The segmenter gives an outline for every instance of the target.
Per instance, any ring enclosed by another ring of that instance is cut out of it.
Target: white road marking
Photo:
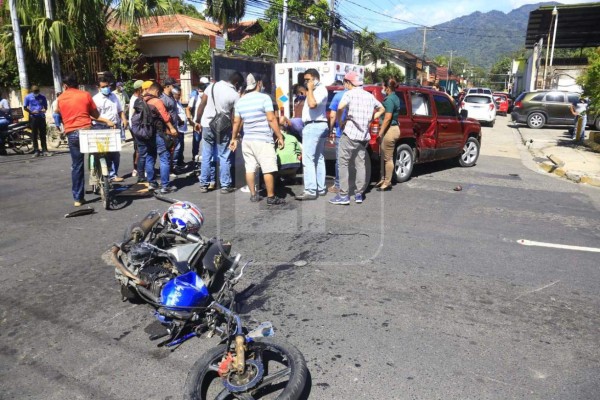
[[[531,241],[525,239],[521,239],[516,242],[526,246],[536,246],[541,247],[556,248],[560,249],[580,251],[595,252],[600,253],[600,248],[587,247],[567,245],[542,242]]]

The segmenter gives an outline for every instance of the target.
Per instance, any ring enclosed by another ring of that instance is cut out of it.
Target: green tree
[[[503,90],[505,87],[505,82],[507,75],[511,69],[512,65],[512,57],[508,56],[503,56],[493,65],[490,71],[491,88],[499,90]]]
[[[136,25],[131,25],[126,31],[112,30],[107,33],[107,48],[106,59],[108,68],[120,81],[126,81],[138,74],[143,74],[149,69],[149,65],[145,61],[143,55],[137,46],[139,34],[138,29]]]
[[[278,25],[277,20],[272,20],[267,23],[262,21],[258,21],[262,28],[262,32],[252,36],[240,42],[237,46],[239,52],[249,56],[260,57],[266,55],[274,56],[274,57],[279,58],[279,51],[277,39],[277,33]]]
[[[206,0],[206,9],[205,13],[207,17],[222,25],[222,32],[225,39],[227,39],[228,26],[234,23],[238,23],[242,19],[245,14],[246,3],[245,0]]]
[[[590,98],[590,113],[593,115],[600,113],[600,46],[592,51],[588,51],[588,56],[589,66],[586,71],[578,80],[578,84],[582,86],[584,90],[584,95]]]
[[[181,14],[200,19],[204,20],[205,16],[195,7],[191,4],[186,3],[184,0],[172,0],[172,6],[174,14]]]
[[[188,71],[201,75],[209,75],[211,66],[211,49],[208,41],[203,41],[197,49],[191,52],[189,51],[184,52],[182,58],[182,67],[180,68],[182,73],[186,73]]]

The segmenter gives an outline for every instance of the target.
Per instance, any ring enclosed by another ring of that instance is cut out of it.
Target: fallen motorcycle
[[[152,211],[140,222],[132,225],[127,229],[122,243],[113,245],[111,252],[112,263],[115,267],[115,276],[120,285],[121,294],[124,300],[135,302],[142,300],[153,306],[158,319],[166,329],[163,333],[150,336],[151,340],[167,337],[159,346],[175,346],[194,336],[200,336],[203,332],[212,330],[221,323],[217,314],[206,307],[212,302],[225,303],[232,309],[235,299],[233,288],[243,274],[244,269],[248,263],[237,272],[241,255],[231,256],[231,244],[217,238],[207,239],[197,235],[203,222],[203,214],[194,204],[187,202],[175,202],[163,216],[157,211]]]
[[[193,400],[238,398],[247,399],[270,398],[284,400],[295,400],[300,398],[306,388],[308,372],[304,358],[297,348],[284,341],[270,337],[274,334],[272,325],[267,321],[250,332],[242,325],[241,318],[232,311],[235,297],[233,287],[243,275],[248,262],[238,270],[240,255],[230,257],[231,245],[215,238],[208,240],[197,235],[204,216],[194,204],[186,202],[175,202],[162,217],[157,211],[150,212],[140,223],[131,225],[126,231],[124,242],[113,246],[112,255],[117,279],[121,286],[121,293],[126,300],[142,299],[154,307],[156,317],[167,328],[164,335],[155,335],[152,339],[168,336],[159,346],[176,346],[188,339],[206,333],[207,337],[219,336],[222,344],[207,351],[192,367],[186,380],[184,399]]]

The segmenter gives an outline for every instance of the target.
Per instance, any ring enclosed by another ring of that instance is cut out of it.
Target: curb
[[[553,155],[546,156],[540,151],[528,147],[527,142],[523,136],[519,128],[515,127],[521,138],[521,142],[527,149],[530,154],[534,157],[534,161],[540,169],[548,173],[551,173],[559,177],[567,179],[575,183],[583,183],[600,188],[600,178],[594,177],[579,173],[568,171],[565,167],[565,162]],[[543,161],[537,161],[536,159],[543,159]]]

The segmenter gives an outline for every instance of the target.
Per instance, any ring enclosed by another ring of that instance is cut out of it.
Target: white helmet
[[[197,206],[190,202],[183,201],[172,204],[162,218],[164,223],[168,222],[176,226],[181,232],[196,234],[200,229],[203,223],[204,219],[202,212]]]

